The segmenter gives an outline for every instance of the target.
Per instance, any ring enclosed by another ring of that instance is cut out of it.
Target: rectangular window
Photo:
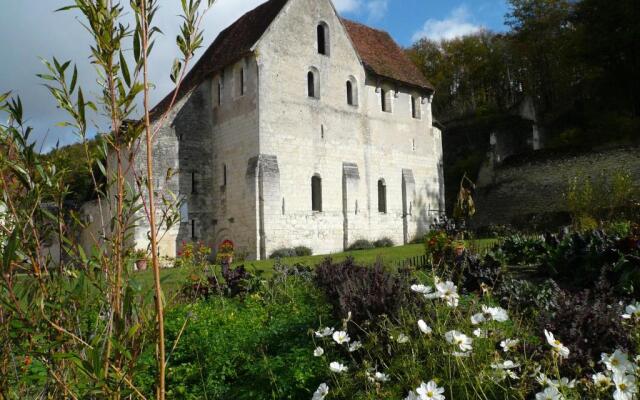
[[[191,221],[191,239],[195,241],[196,239],[197,241],[196,232],[196,221],[197,220],[193,219]]]
[[[240,96],[243,96],[244,94],[245,89],[244,87],[245,83],[244,68],[241,68],[240,71]]]
[[[321,178],[318,176],[313,176],[311,180],[312,198],[312,211],[318,212],[322,212],[322,187]]]
[[[415,119],[421,119],[420,102],[420,98],[412,95],[411,99],[411,103],[412,117]]]
[[[382,89],[380,90],[381,102],[381,107],[383,112],[385,112],[387,111],[386,96],[386,90]]]
[[[226,186],[227,184],[227,166],[225,163],[223,166],[223,186]]]
[[[221,106],[222,90],[222,85],[220,81],[218,81],[217,86],[217,105],[220,106]]]
[[[386,213],[387,211],[386,198],[386,183],[382,179],[378,181],[378,211],[381,213]]]

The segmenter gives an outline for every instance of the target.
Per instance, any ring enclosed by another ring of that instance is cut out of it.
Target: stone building
[[[171,192],[181,200],[180,223],[161,235],[160,255],[174,256],[181,241],[201,240],[213,247],[228,238],[250,259],[265,259],[274,249],[306,245],[317,254],[341,251],[357,239],[392,238],[397,244],[406,243],[425,230],[439,211],[444,210],[441,133],[433,124],[431,105],[434,90],[387,33],[340,18],[330,0],[270,0],[240,18],[218,36],[187,76],[172,109],[168,110],[171,94],[151,112],[155,125],[167,110],[166,122],[154,140],[156,183],[159,191]],[[135,232],[136,247],[147,245],[148,227],[143,224]],[[144,171],[144,147],[134,163]]]

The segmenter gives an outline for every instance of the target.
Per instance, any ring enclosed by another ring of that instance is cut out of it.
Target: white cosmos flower
[[[455,284],[449,280],[445,282],[441,282],[437,283],[436,288],[441,298],[445,300],[447,304],[451,307],[457,307],[459,300],[459,296],[457,292],[457,288]]]
[[[543,373],[539,373],[536,377],[536,381],[543,387],[552,385],[552,381]]]
[[[510,360],[505,360],[504,362],[491,364],[492,368],[497,369],[512,369],[519,368],[520,365]]]
[[[318,347],[314,350],[313,355],[316,357],[321,357],[324,353],[324,349],[322,347]]]
[[[325,327],[325,328],[315,332],[316,337],[322,338],[325,337],[331,336],[334,332],[334,328]]]
[[[563,395],[559,392],[557,388],[553,387],[547,387],[544,391],[537,393],[535,399],[538,400],[559,400],[563,399]]]
[[[553,386],[559,389],[561,389],[566,388],[571,389],[575,388],[576,382],[575,378],[574,380],[569,381],[569,379],[565,377],[562,377],[558,380],[551,380],[550,382],[551,386]]]
[[[350,352],[354,352],[361,348],[362,346],[361,342],[359,341],[355,341],[350,344],[349,345],[348,351]]]
[[[411,290],[417,293],[424,294],[430,293],[433,289],[429,286],[426,286],[422,284],[413,284],[415,285],[411,285]]]
[[[483,313],[478,313],[471,316],[471,322],[473,325],[477,325],[482,323],[486,321],[486,319]]]
[[[335,342],[339,344],[344,344],[349,342],[350,341],[350,337],[348,336],[347,332],[343,331],[337,331],[333,333],[332,337]]]
[[[640,319],[640,302],[636,302],[629,305],[625,308],[625,314],[622,315],[622,318],[627,319],[636,318]]]
[[[632,362],[629,361],[628,354],[617,349],[610,355],[606,353],[601,353],[601,361],[605,364],[606,368],[614,373],[623,374],[627,372],[633,372],[635,368]]]
[[[449,343],[459,347],[460,351],[466,352],[472,350],[472,339],[460,332],[455,330],[453,330],[445,333],[445,338]]]
[[[545,329],[544,332],[545,335],[548,343],[553,349],[553,350],[563,358],[567,358],[570,352],[568,348],[562,344],[559,340],[555,339],[553,334]]]
[[[500,345],[504,352],[509,352],[515,349],[518,344],[519,344],[519,340],[517,339],[506,339],[502,341],[501,341]]]
[[[312,400],[322,400],[327,396],[329,392],[329,388],[327,384],[325,383],[321,383],[313,395]]]
[[[613,400],[632,400],[638,391],[635,376],[622,374],[614,374],[613,379],[615,386],[615,391],[613,395]]]
[[[417,394],[413,391],[410,391],[407,396],[404,400],[420,400],[420,399]]]
[[[385,382],[389,381],[389,377],[387,374],[380,372],[375,372],[374,376],[373,377],[374,380],[380,382]]]
[[[432,333],[432,328],[429,327],[424,320],[420,319],[417,323],[420,331],[424,334],[426,334],[428,335]]]
[[[445,400],[445,396],[441,393],[444,393],[444,388],[438,387],[436,383],[432,380],[425,384],[423,381],[421,384],[416,390],[420,400]]]
[[[348,371],[348,369],[345,365],[338,362],[331,362],[329,368],[330,366],[330,370],[335,373],[342,373]]]
[[[397,342],[401,344],[407,343],[410,340],[408,336],[403,333],[400,333],[396,339]]]
[[[479,328],[478,328],[473,331],[473,335],[477,337],[478,338],[485,338],[487,337],[487,333],[481,329]]]
[[[612,384],[612,382],[611,378],[606,375],[602,373],[597,373],[592,376],[592,379],[594,383],[594,384],[597,388],[601,390],[605,390],[609,388]]]
[[[506,310],[500,307],[487,307],[483,305],[482,308],[484,313],[490,315],[491,319],[498,322],[504,322],[508,320],[509,319],[508,314]]]

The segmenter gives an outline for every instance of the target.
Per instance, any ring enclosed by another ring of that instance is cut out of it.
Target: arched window
[[[317,27],[317,39],[318,53],[324,55],[329,55],[329,31],[328,27],[326,23],[322,22]]]
[[[386,184],[383,178],[378,181],[378,211],[381,213],[386,213],[387,211],[386,196]]]
[[[357,106],[358,104],[357,87],[356,80],[352,75],[346,83],[347,105]]]
[[[320,97],[319,77],[318,72],[316,68],[311,68],[307,75],[307,83],[308,97],[313,98],[319,99]]]
[[[311,180],[312,198],[312,211],[318,212],[322,212],[322,182],[320,176],[314,175]]]

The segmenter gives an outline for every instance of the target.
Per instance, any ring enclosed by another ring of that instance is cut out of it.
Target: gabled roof
[[[262,36],[280,12],[288,0],[270,0],[245,14],[218,35],[214,42],[204,53],[199,60],[185,77],[181,85],[176,101],[180,100],[183,96],[199,86],[207,78],[250,53],[252,47]],[[152,118],[156,117],[163,113],[170,104],[174,93],[172,92],[167,96],[152,110]]]
[[[185,77],[181,85],[176,102],[193,90],[211,76],[250,53],[252,48],[265,32],[289,0],[270,0],[245,14],[218,35],[214,42],[205,52]],[[411,62],[404,52],[394,41],[388,33],[352,21],[341,19],[366,70],[378,76],[424,89],[433,90],[432,85],[428,83],[417,67]],[[170,92],[151,112],[151,118],[155,119],[166,111],[175,92]]]
[[[433,90],[433,86],[429,83],[417,67],[391,37],[387,32],[375,29],[346,19],[341,19],[366,69],[373,74],[400,82],[409,84],[424,89]]]

